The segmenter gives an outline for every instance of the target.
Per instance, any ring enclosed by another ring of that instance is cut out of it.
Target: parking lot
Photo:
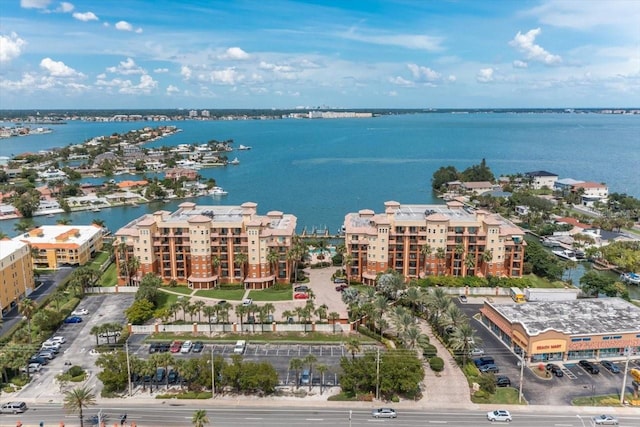
[[[542,378],[532,371],[545,366],[546,362],[539,365],[534,364],[524,369],[523,386],[524,397],[530,404],[543,405],[553,405],[570,404],[574,398],[610,394],[619,394],[622,387],[624,371],[624,362],[614,362],[621,372],[614,374],[596,362],[600,372],[596,375],[590,374],[574,360],[563,363],[554,360],[553,363],[560,366],[564,375],[559,377]],[[456,304],[471,318],[471,324],[477,331],[477,336],[482,339],[482,347],[485,351],[485,355],[493,357],[500,370],[499,375],[507,375],[511,381],[512,387],[518,388],[520,379],[519,357],[508,349],[497,336],[496,336],[479,321],[472,318],[482,306],[473,302],[462,304],[456,300]],[[627,392],[632,392],[632,377],[628,375],[626,385]],[[630,361],[629,368],[640,368],[640,359]]]

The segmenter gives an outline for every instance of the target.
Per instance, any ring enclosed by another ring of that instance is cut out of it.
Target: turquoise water
[[[151,144],[155,146],[233,139],[235,143],[252,146],[253,150],[230,153],[241,161],[240,165],[199,170],[203,177],[212,178],[230,194],[223,198],[199,197],[195,202],[210,204],[240,204],[246,201],[257,201],[260,214],[275,209],[298,216],[298,230],[327,227],[332,233],[340,229],[346,213],[368,208],[380,213],[386,200],[394,200],[404,203],[439,203],[429,188],[433,172],[441,166],[453,165],[460,170],[485,159],[496,175],[546,169],[563,177],[607,183],[612,191],[623,192],[640,197],[638,166],[640,162],[640,115],[562,114],[502,114],[421,114],[385,116],[367,119],[308,120],[192,121],[169,123],[95,123],[75,122],[53,127],[54,133],[0,140],[0,157],[79,143],[92,137],[162,124],[175,124],[184,131]],[[175,210],[180,201],[103,210],[99,213],[85,212],[68,215],[74,224],[86,223],[99,216],[114,231],[139,215],[160,209]],[[14,221],[0,221],[0,230],[13,236]],[[36,217],[37,224],[52,224],[57,218]],[[104,182],[105,178],[90,178],[85,181]],[[133,178],[123,175],[114,177],[118,181]]]

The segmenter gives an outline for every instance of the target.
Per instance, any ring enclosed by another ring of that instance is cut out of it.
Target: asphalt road
[[[53,292],[55,291],[59,283],[63,281],[74,269],[71,267],[62,267],[51,274],[42,274],[38,279],[42,284],[35,289],[29,296],[29,298],[37,302],[45,298]],[[18,311],[18,306],[16,305],[3,317],[3,324],[0,328],[0,337],[4,337],[13,326],[22,320],[22,316]]]
[[[249,426],[298,427],[321,426],[412,426],[436,425],[459,426],[500,425],[508,423],[488,423],[485,411],[454,410],[446,411],[428,411],[398,410],[398,419],[376,419],[372,418],[370,409],[361,407],[353,409],[327,406],[320,408],[289,407],[278,404],[278,408],[258,408],[245,406],[223,407],[211,407],[210,403],[204,401],[198,406],[190,404],[172,406],[158,404],[151,408],[140,406],[115,407],[105,406],[101,408],[93,407],[86,410],[85,419],[97,413],[99,409],[107,416],[106,426],[120,425],[120,415],[126,411],[128,423],[135,421],[138,427],[177,426],[182,427],[192,425],[191,418],[196,409],[206,409],[211,425],[219,427]],[[579,415],[559,409],[557,413],[512,412],[513,421],[510,425],[526,427],[589,427],[593,425],[590,414]],[[13,427],[19,419],[26,426],[38,426],[42,420],[44,426],[59,426],[60,420],[68,427],[74,427],[79,425],[78,415],[64,413],[60,407],[34,406],[25,413],[18,415],[0,415],[0,427]],[[620,426],[640,426],[640,414],[634,415],[619,416]]]

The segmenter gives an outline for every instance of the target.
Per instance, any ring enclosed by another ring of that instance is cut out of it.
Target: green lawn
[[[100,251],[97,255],[91,262],[88,266],[98,268],[109,258],[109,253],[104,251]]]
[[[157,309],[159,309],[168,308],[178,300],[179,296],[174,294],[164,293],[166,292],[160,292],[159,294],[158,305]]]
[[[116,264],[111,264],[105,271],[99,280],[98,283],[100,286],[107,287],[115,286],[117,283],[117,271]]]
[[[193,291],[194,290],[185,286],[178,286],[176,287],[167,287],[159,289],[162,291],[165,291],[182,294],[183,295],[190,295]]]
[[[245,291],[244,289],[209,289],[207,290],[198,290],[195,295],[205,297],[228,300],[239,301],[243,298]]]
[[[281,301],[292,300],[293,296],[293,292],[291,288],[287,289],[270,289],[251,291],[248,297],[257,302],[272,301]]]
[[[528,275],[524,276],[530,285],[531,288],[564,288],[565,286],[564,282],[558,281],[551,282],[547,279],[537,276],[533,274]]]
[[[591,396],[579,397],[572,400],[572,405],[577,406],[622,406],[620,403],[620,397],[619,393],[614,395],[607,395]],[[635,398],[630,394],[625,394],[625,401],[631,401]]]
[[[484,403],[500,405],[523,404],[528,404],[523,398],[522,402],[518,402],[518,390],[512,387],[499,387],[501,388],[496,388],[496,392],[488,397],[479,399],[474,399],[474,396],[472,396],[472,402],[477,403]]]

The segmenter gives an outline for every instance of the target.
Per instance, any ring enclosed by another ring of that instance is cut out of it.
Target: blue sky
[[[0,0],[0,109],[43,108],[290,108],[301,107],[364,108],[640,107],[640,0],[387,0],[286,1],[282,0],[106,0],[61,2],[53,0]]]

